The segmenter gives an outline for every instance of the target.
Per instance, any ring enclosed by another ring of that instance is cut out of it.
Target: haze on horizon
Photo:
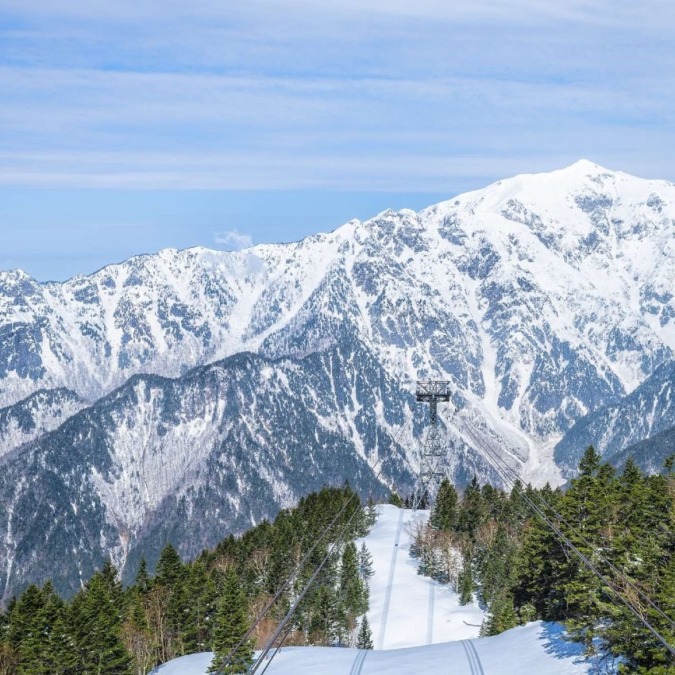
[[[145,251],[197,245],[228,249],[265,241],[287,241],[332,228],[353,217],[366,218],[388,207],[419,208],[510,175],[560,168],[584,157],[608,167],[652,178],[675,179],[675,52],[672,48],[675,6],[662,0],[639,3],[572,0],[568,3],[486,0],[471,2],[348,0],[256,0],[234,7],[206,0],[195,6],[173,1],[117,2],[67,0],[51,7],[35,0],[0,2],[0,268],[20,267],[40,280],[66,278]]]

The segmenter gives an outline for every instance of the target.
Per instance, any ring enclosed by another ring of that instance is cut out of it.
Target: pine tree
[[[611,551],[616,532],[614,513],[619,494],[613,468],[600,463],[600,457],[591,445],[586,451],[580,463],[580,476],[573,480],[562,505],[562,514],[568,522],[574,523],[574,527],[566,533],[575,546],[586,556],[593,560],[602,573],[609,574],[607,566],[596,554],[597,550]],[[593,649],[593,639],[598,634],[601,618],[612,612],[614,603],[612,597],[607,595],[603,582],[574,555],[560,563],[561,588],[565,598],[568,630],[575,638],[583,641],[589,651]]]
[[[366,526],[369,531],[372,528],[376,522],[377,518],[377,512],[375,503],[372,497],[373,496],[369,496],[367,503],[366,510]]]
[[[457,517],[458,495],[456,490],[446,477],[441,482],[435,504],[432,510],[430,522],[433,528],[439,530],[447,530],[455,527]]]
[[[464,557],[463,566],[458,578],[458,583],[459,601],[461,605],[467,605],[473,601],[473,595],[474,587],[471,556],[467,554]]]
[[[214,656],[208,672],[237,673],[246,673],[253,657],[252,641],[248,640],[238,647],[235,653],[230,654],[245,634],[249,627],[247,615],[247,601],[234,568],[230,567],[227,571],[225,578],[223,592],[218,601],[214,620],[213,637],[213,646]]]
[[[343,606],[333,588],[328,584],[320,584],[317,589],[312,600],[311,616],[308,627],[312,644],[321,645],[331,645],[340,640],[345,628],[346,619]]]
[[[501,593],[494,601],[490,609],[490,613],[488,618],[481,628],[481,637],[497,635],[518,625],[518,617],[513,606],[513,601],[509,594]]]
[[[515,554],[515,546],[510,540],[504,525],[500,523],[494,539],[483,557],[480,572],[480,594],[483,601],[489,606],[498,595],[502,589],[511,587],[511,579],[513,572],[513,565]]]
[[[163,616],[164,624],[162,628],[163,644],[162,649],[165,658],[172,658],[185,653],[185,646],[182,639],[184,632],[184,623],[188,613],[187,606],[189,602],[186,589],[187,568],[182,562],[178,553],[172,544],[167,544],[161,552],[157,565],[153,586],[165,590],[165,610]]]
[[[75,596],[71,605],[71,619],[75,645],[80,663],[82,673],[105,673],[111,675],[122,675],[131,672],[131,658],[122,640],[121,589],[108,565],[104,571],[96,572],[82,591]]]
[[[203,561],[197,561],[190,566],[185,586],[186,604],[186,613],[182,626],[183,633],[182,638],[186,653],[200,652],[206,650],[211,641],[211,630],[216,610],[218,598],[217,587],[212,575],[209,575],[206,565]]]
[[[358,561],[359,569],[359,573],[363,582],[367,584],[368,580],[374,575],[372,555],[366,546],[365,542],[363,542],[359,551],[359,557]]]
[[[356,645],[357,649],[366,650],[372,650],[373,648],[372,633],[368,623],[367,616],[366,618],[365,614],[361,622]]]
[[[457,518],[457,531],[466,533],[473,539],[477,530],[484,522],[486,515],[486,510],[477,477],[474,476],[464,492]]]
[[[178,553],[173,545],[169,543],[163,549],[161,553],[156,567],[155,578],[155,582],[170,588],[176,585],[182,580],[184,571],[182,562]]]
[[[48,652],[48,633],[45,635],[45,630],[49,631],[50,625],[45,625],[48,621],[46,607],[49,597],[54,591],[48,583],[42,591],[38,591],[39,599],[32,590],[29,597],[30,605],[23,605],[24,634],[19,645],[20,663],[19,672],[40,675],[49,675],[47,664],[52,662],[51,656]]]
[[[18,650],[23,642],[31,638],[33,634],[39,631],[37,623],[37,618],[40,612],[44,607],[44,601],[43,594],[36,585],[30,584],[20,597],[12,606],[9,612],[8,640],[11,645]]]
[[[396,506],[400,508],[404,508],[405,504],[402,498],[398,494],[396,491],[392,491],[388,499],[388,503],[392,505]]]
[[[150,576],[148,572],[146,559],[143,555],[140,560],[139,567],[135,577],[135,585],[139,593],[144,594],[149,590],[151,583]]]
[[[345,546],[343,552],[340,571],[339,590],[339,598],[345,609],[353,618],[364,613],[368,610],[367,597],[367,588],[364,582],[359,576],[358,554],[354,542],[348,542]]]

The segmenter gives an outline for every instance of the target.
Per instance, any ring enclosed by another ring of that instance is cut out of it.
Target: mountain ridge
[[[675,184],[640,179],[582,162],[555,173],[518,176],[421,210],[385,211],[367,221],[353,220],[331,232],[288,244],[263,244],[242,251],[220,252],[200,247],[147,254],[62,283],[40,284],[19,271],[0,273],[0,403],[12,405],[39,390],[68,386],[90,405],[1,458],[0,496],[9,506],[0,526],[5,567],[0,570],[2,588],[42,578],[54,560],[30,560],[29,552],[61,536],[68,551],[90,549],[88,566],[107,554],[130,570],[141,549],[154,552],[168,539],[179,541],[191,516],[203,523],[194,545],[212,540],[214,527],[233,530],[284,507],[284,493],[294,498],[320,480],[342,480],[348,466],[364,487],[373,485],[373,451],[383,458],[385,484],[411,489],[424,441],[426,411],[414,402],[415,380],[433,378],[451,382],[453,406],[440,412],[448,440],[448,470],[460,486],[475,473],[483,480],[499,481],[489,457],[464,432],[467,424],[526,480],[559,484],[563,479],[552,457],[554,444],[587,414],[617,404],[675,356]],[[227,359],[246,364],[227,386],[215,374]],[[57,581],[70,589],[83,570],[65,569]],[[308,450],[317,457],[306,476],[299,473]],[[253,487],[265,496],[259,512],[253,512]],[[33,533],[17,527],[19,522],[39,525]],[[565,467],[573,462],[572,453],[557,460]],[[50,505],[55,524],[40,509]]]

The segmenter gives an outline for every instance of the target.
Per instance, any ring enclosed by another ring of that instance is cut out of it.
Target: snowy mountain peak
[[[620,174],[584,160],[557,172],[516,176],[418,212],[387,210],[366,221],[353,220],[330,233],[287,244],[266,244],[235,252],[214,251],[201,247],[142,256],[63,283],[39,284],[22,273],[5,273],[0,279],[0,405],[12,404],[41,388],[70,387],[86,400],[98,399],[137,372],[177,377],[191,368],[249,350],[273,358],[300,358],[345,343],[365,345],[375,360],[412,393],[416,378],[435,377],[451,380],[468,416],[500,447],[506,447],[528,476],[543,470],[546,463],[534,448],[554,441],[585,413],[616,401],[638,385],[675,351],[675,185]]]
[[[675,353],[675,186],[581,165],[557,172],[518,176],[420,211],[385,211],[365,222],[354,220],[333,231],[288,244],[266,244],[235,252],[195,248],[141,256],[65,282],[40,284],[19,271],[0,274],[0,403],[10,432],[0,437],[0,502],[9,505],[0,520],[0,560],[11,561],[4,573],[40,577],[24,541],[32,532],[11,530],[13,509],[34,513],[40,504],[49,504],[43,542],[72,551],[94,535],[117,563],[135,555],[132,543],[143,531],[157,548],[177,513],[196,514],[186,543],[199,548],[215,529],[242,528],[325,482],[349,480],[360,489],[380,488],[372,466],[382,460],[382,481],[409,492],[420,464],[428,411],[415,403],[415,380],[429,378],[449,380],[454,402],[440,411],[447,451],[445,470],[459,486],[476,476],[495,483],[494,452],[532,483],[561,482],[552,447],[584,415],[622,400]],[[92,532],[80,534],[84,513]]]

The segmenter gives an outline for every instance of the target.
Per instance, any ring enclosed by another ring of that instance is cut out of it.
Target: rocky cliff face
[[[568,475],[572,475],[586,447],[593,445],[607,461],[623,464],[629,455],[635,454],[644,468],[656,472],[662,467],[662,461],[670,454],[675,453],[675,447],[668,452],[668,439],[672,437],[667,435],[639,448],[634,445],[675,427],[675,360],[663,364],[635,390],[618,402],[588,415],[577,422],[556,446],[554,456],[559,465],[563,467]],[[654,456],[647,451],[650,447]],[[633,451],[627,451],[633,445]]]
[[[188,553],[269,514],[320,483],[349,479],[365,490],[380,484],[372,470],[381,456],[384,481],[410,487],[424,437],[424,411],[413,404],[416,378],[450,379],[454,402],[441,413],[450,438],[448,468],[460,484],[475,471],[483,479],[495,478],[488,457],[461,435],[467,423],[529,481],[561,480],[550,453],[554,444],[584,415],[619,402],[675,355],[675,185],[608,171],[586,161],[558,172],[515,177],[418,212],[386,212],[292,244],[264,245],[234,253],[198,248],[143,256],[61,284],[39,284],[20,271],[0,272],[0,405],[12,406],[41,390],[67,387],[94,405],[66,412],[16,444],[17,433],[0,433],[2,448],[0,563],[5,594],[27,579],[39,580],[64,564],[60,583],[69,588],[107,553],[130,566],[141,548],[154,551],[169,538]],[[561,465],[570,466],[578,442],[571,443],[555,454]]]

